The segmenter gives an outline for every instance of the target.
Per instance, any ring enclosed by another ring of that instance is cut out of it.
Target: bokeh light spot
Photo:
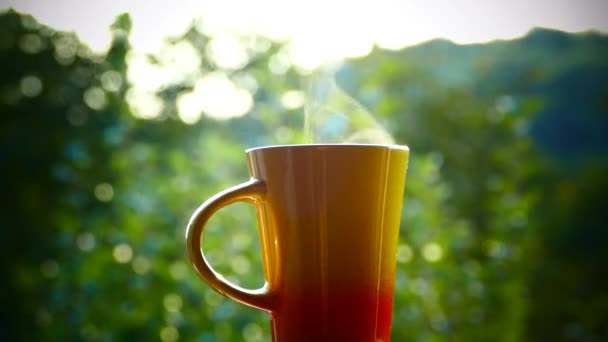
[[[160,332],[160,339],[164,342],[174,342],[178,340],[179,338],[179,333],[176,327],[171,325],[170,326],[166,326],[161,329]]]
[[[97,185],[96,186],[94,192],[95,196],[99,201],[104,202],[109,202],[113,199],[114,193],[114,191],[112,185],[108,183],[101,183]]]
[[[252,240],[252,239],[250,235],[245,233],[236,233],[232,238],[231,240],[235,248],[239,250],[244,250],[251,246]]]
[[[130,52],[127,56],[128,68],[127,73],[127,77],[131,84],[138,88],[151,92],[157,92],[165,85],[166,81],[163,71],[159,66],[150,62],[145,55]]]
[[[177,96],[176,103],[178,110],[178,116],[184,123],[189,124],[194,124],[199,121],[202,115],[202,107],[200,102],[195,93],[191,92],[182,92]]]
[[[146,273],[150,270],[151,266],[151,264],[148,258],[142,256],[138,256],[134,258],[132,263],[132,267],[135,273],[142,275]]]
[[[251,108],[253,104],[253,99],[251,95],[247,90],[239,88],[224,74],[219,72],[214,72],[204,77],[197,81],[193,91],[180,93],[177,98],[178,115],[182,121],[188,124],[194,124],[200,119],[202,111],[210,117],[217,120],[224,120],[245,115]]]
[[[159,71],[161,72],[163,81],[166,85],[172,84],[189,83],[195,80],[199,76],[201,68],[201,57],[197,49],[188,41],[181,41],[171,45],[166,45],[160,52],[158,56],[160,67]]]
[[[60,270],[59,265],[55,260],[49,259],[48,259],[41,264],[40,269],[43,276],[47,278],[54,278],[58,275],[59,271]]]
[[[131,247],[127,244],[125,242],[114,247],[113,252],[113,256],[115,260],[119,263],[127,263],[131,260],[133,256],[133,252]]]
[[[34,54],[38,53],[43,50],[44,44],[42,40],[39,35],[31,33],[23,35],[19,41],[19,46],[22,51],[28,54]]]
[[[106,91],[111,92],[117,92],[121,89],[123,82],[122,77],[120,73],[114,70],[110,70],[103,73],[100,78],[102,86]]]
[[[243,329],[242,334],[246,342],[247,341],[262,341],[263,335],[263,333],[261,328],[258,324],[252,323],[248,323]]]
[[[443,256],[443,250],[440,245],[434,242],[427,244],[423,246],[422,253],[422,257],[423,255],[424,259],[430,262],[436,262],[440,260]]]
[[[172,278],[176,280],[178,280],[182,279],[186,276],[187,270],[187,269],[186,265],[182,262],[175,262],[169,266],[169,272]]]
[[[41,79],[33,75],[29,75],[22,78],[20,84],[20,89],[22,94],[27,97],[36,97],[42,92],[43,86]]]
[[[164,102],[154,92],[139,88],[131,87],[126,95],[126,100],[133,116],[143,119],[153,119],[159,117],[164,108]]]
[[[246,65],[249,59],[246,51],[243,45],[233,34],[223,33],[215,36],[210,42],[207,49],[207,53],[217,66],[226,69],[233,69],[235,70],[240,69]]]
[[[250,264],[249,260],[245,257],[240,255],[239,256],[235,256],[231,261],[231,267],[234,272],[238,274],[242,274],[247,273],[250,269]]]
[[[78,46],[78,42],[75,37],[65,35],[60,37],[54,41],[55,49],[55,58],[58,63],[62,65],[68,65],[72,64],[75,58]]]
[[[278,75],[283,75],[288,71],[291,66],[291,62],[288,54],[284,49],[269,58],[268,64],[268,68],[271,73]]]
[[[411,261],[413,257],[413,252],[412,248],[408,245],[407,244],[403,244],[398,246],[397,253],[397,261],[398,261],[402,263],[406,263]]]
[[[103,89],[96,87],[91,87],[85,91],[83,95],[83,99],[86,105],[90,108],[94,110],[100,110],[104,108],[107,104],[106,95]]]
[[[281,96],[281,103],[284,108],[293,110],[301,107],[304,105],[305,99],[304,93],[302,91],[294,90],[290,90],[286,92]]]
[[[77,247],[81,250],[87,252],[92,250],[95,248],[96,242],[94,235],[90,233],[86,232],[79,235],[78,236],[76,240]]]
[[[205,294],[204,299],[206,303],[210,306],[218,306],[222,301],[223,297],[216,292],[212,290],[208,290]]]
[[[170,293],[165,296],[163,300],[163,304],[165,308],[168,312],[177,312],[181,310],[183,302],[181,297],[178,295],[174,293]]]

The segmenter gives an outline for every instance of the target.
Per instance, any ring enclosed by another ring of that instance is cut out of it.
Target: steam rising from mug
[[[307,92],[307,102],[305,106],[305,131],[307,143],[351,143],[374,144],[394,144],[394,139],[388,132],[376,119],[373,115],[358,102],[347,94],[338,86],[333,78],[326,73],[320,73],[312,76]]]

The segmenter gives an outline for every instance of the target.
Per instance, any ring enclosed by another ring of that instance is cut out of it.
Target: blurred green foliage
[[[252,36],[239,37],[247,52],[246,64],[226,68],[209,56],[210,36],[195,28],[166,44],[170,47],[187,41],[199,54],[204,73],[219,70],[252,93],[254,105],[246,116],[223,121],[205,118],[190,126],[178,120],[176,100],[182,92],[192,89],[196,80],[182,79],[165,85],[155,94],[163,101],[160,116],[149,120],[139,119],[128,101],[130,88],[128,69],[130,19],[123,14],[112,27],[114,42],[106,55],[95,55],[73,35],[39,25],[33,18],[9,11],[0,16],[0,170],[5,189],[1,208],[2,222],[0,266],[6,275],[0,293],[0,320],[6,340],[118,340],[269,341],[268,315],[227,300],[205,286],[186,262],[183,230],[191,212],[211,194],[247,179],[244,148],[302,140],[303,112],[296,101],[281,101],[290,91],[300,88],[302,75],[285,57],[285,45]],[[398,141],[413,149],[402,219],[392,337],[397,341],[598,341],[608,338],[607,228],[604,213],[608,188],[608,37],[595,33],[575,35],[536,29],[522,39],[461,47],[441,39],[396,52],[376,50],[367,57],[346,62],[337,73],[338,82],[377,114]],[[220,212],[205,232],[207,256],[218,271],[245,287],[257,287],[263,282],[254,208],[240,203]],[[163,68],[163,57],[148,56],[151,63]]]

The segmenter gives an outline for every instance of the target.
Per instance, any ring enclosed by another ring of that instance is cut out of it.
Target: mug
[[[397,248],[401,212],[409,151],[408,147],[393,145],[313,144],[259,147],[246,151],[251,180],[217,194],[202,204],[191,217],[186,234],[188,255],[199,276],[221,294],[239,302],[270,313],[272,336],[274,342],[321,341],[389,341],[390,337]],[[258,219],[265,283],[263,287],[255,290],[245,289],[231,283],[215,271],[208,263],[201,249],[202,232],[207,221],[218,209],[238,201],[255,204]]]

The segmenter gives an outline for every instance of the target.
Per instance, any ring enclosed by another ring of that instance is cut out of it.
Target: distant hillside
[[[482,99],[492,99],[506,94],[516,99],[537,98],[542,101],[542,108],[537,112],[530,130],[535,140],[541,148],[563,160],[570,161],[591,156],[608,157],[608,35],[596,32],[574,34],[553,30],[536,28],[520,39],[500,40],[484,44],[458,45],[446,40],[435,40],[398,51],[374,50],[368,57],[353,61],[345,66],[340,79],[348,79],[347,87],[364,83],[377,72],[390,75],[407,75],[402,84],[417,84],[420,89],[413,93],[404,92],[403,103],[413,103],[434,95],[426,92],[457,87],[467,87]],[[431,84],[439,89],[425,89],[425,84]],[[374,107],[373,101],[367,101],[367,105]]]

